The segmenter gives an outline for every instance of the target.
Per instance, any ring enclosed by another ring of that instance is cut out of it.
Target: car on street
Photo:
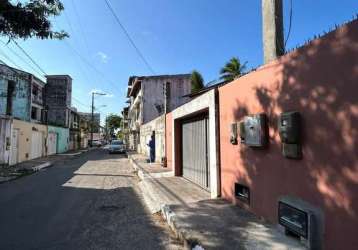
[[[125,145],[122,140],[112,140],[110,144],[108,146],[108,150],[110,154],[113,153],[125,153]]]
[[[101,147],[102,146],[102,142],[99,140],[91,140],[93,141],[89,140],[89,145],[91,145],[93,147]]]

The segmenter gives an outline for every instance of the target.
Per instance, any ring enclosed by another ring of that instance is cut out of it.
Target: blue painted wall
[[[4,75],[3,72],[0,72],[0,115],[4,115],[6,114],[8,82],[9,80],[13,80],[16,84],[15,89],[13,96],[12,109],[12,116],[15,118],[26,121],[30,121],[31,91],[31,86],[29,78],[26,74],[21,75],[21,77],[14,77],[12,74]]]
[[[57,144],[56,153],[63,153],[69,150],[69,129],[67,128],[52,126],[48,126],[48,132],[53,132],[57,134]]]

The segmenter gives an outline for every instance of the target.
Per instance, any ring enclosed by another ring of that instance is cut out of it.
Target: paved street
[[[122,155],[109,155],[103,150],[99,149],[56,163],[54,167],[17,180],[0,185],[0,249],[181,249],[160,217],[156,215],[152,216],[143,204],[143,200],[137,188],[137,180],[127,159]]]

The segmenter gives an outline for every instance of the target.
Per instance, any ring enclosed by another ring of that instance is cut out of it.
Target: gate
[[[32,131],[31,144],[31,152],[30,159],[33,159],[38,158],[42,156],[43,146],[43,137],[41,132],[36,131]]]
[[[14,165],[18,163],[18,141],[19,131],[18,129],[14,129],[12,130],[11,141],[11,145],[10,158],[9,165]]]
[[[208,117],[201,118],[193,119],[182,123],[182,171],[183,177],[193,182],[206,189],[210,189],[210,180],[209,155],[209,134]]]
[[[47,144],[48,150],[47,154],[50,155],[56,154],[57,142],[57,134],[55,133],[50,132],[49,134],[48,132]]]

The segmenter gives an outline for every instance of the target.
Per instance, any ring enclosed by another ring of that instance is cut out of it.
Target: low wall
[[[52,132],[57,134],[57,142],[56,153],[63,153],[69,150],[69,130],[70,129],[61,127],[53,126],[48,126],[48,132]]]
[[[165,151],[166,160],[167,168],[172,169],[173,169],[173,164],[172,149],[173,151],[172,142],[173,141],[172,134],[173,121],[172,118],[172,113],[167,113],[166,116],[166,129]]]
[[[149,157],[149,148],[147,145],[149,141],[153,131],[155,131],[155,161],[157,162],[161,162],[163,157],[165,156],[164,151],[164,128],[165,116],[163,115],[145,124],[140,127],[140,142],[138,150],[138,152],[145,155]]]
[[[358,244],[358,100],[357,92],[358,74],[358,21],[356,20],[321,38],[313,41],[309,45],[296,50],[267,65],[228,84],[219,88],[222,197],[247,208],[256,214],[277,224],[278,198],[287,195],[299,198],[322,210],[324,217],[324,249],[355,249]],[[254,150],[242,144],[234,145],[230,144],[230,124],[242,120],[246,114],[254,114],[265,112],[269,120],[269,148],[260,150]],[[277,128],[277,120],[280,113],[293,110],[299,111],[303,119],[303,160],[293,160],[284,158],[281,152],[281,144]],[[246,205],[234,197],[234,182],[246,185],[250,188],[250,204]]]
[[[5,118],[0,118],[0,165],[5,164],[6,166],[9,162],[10,150],[11,130],[11,119]]]

